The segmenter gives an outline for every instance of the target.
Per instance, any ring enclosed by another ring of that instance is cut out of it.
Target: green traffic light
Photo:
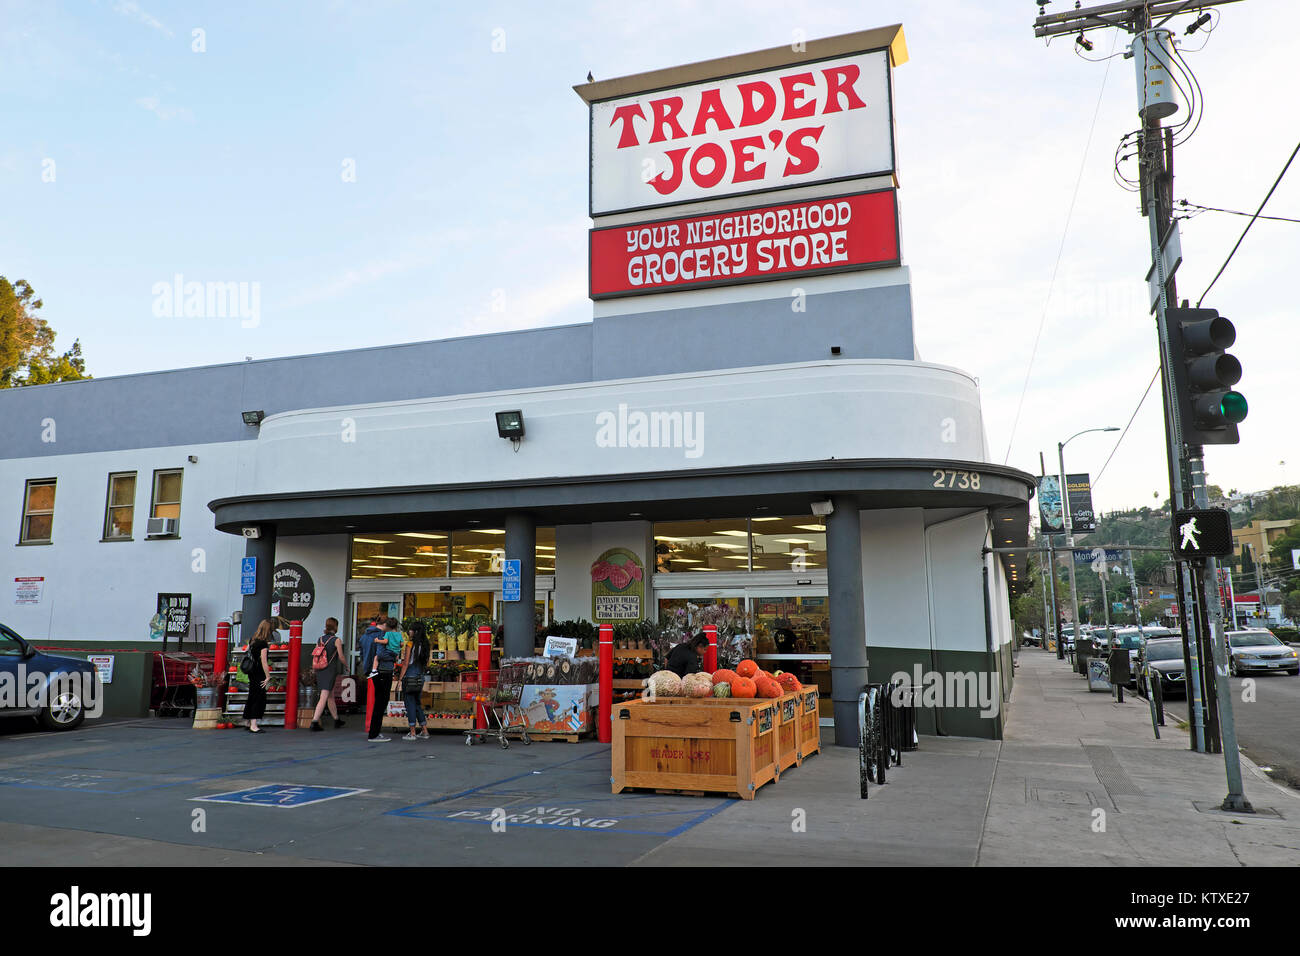
[[[1240,423],[1247,417],[1248,407],[1245,397],[1240,393],[1233,391],[1227,391],[1221,401],[1221,410],[1225,419],[1234,424]]]

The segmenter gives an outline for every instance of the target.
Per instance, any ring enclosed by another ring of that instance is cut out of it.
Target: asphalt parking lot
[[[95,724],[61,734],[34,732],[15,720],[0,736],[0,824],[74,831],[271,857],[267,862],[288,863],[297,859],[343,863],[464,865],[478,863],[623,865],[732,806],[735,799],[609,793],[609,747],[595,742],[465,746],[463,738],[447,735],[419,742],[366,743],[355,717],[351,727],[323,733],[274,730],[259,738],[240,731],[192,731],[187,721],[156,719]],[[11,863],[87,862],[77,840],[23,839],[11,830],[7,854]],[[176,863],[178,854],[158,849],[159,856]]]

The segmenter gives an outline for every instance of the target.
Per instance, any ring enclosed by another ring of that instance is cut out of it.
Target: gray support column
[[[867,680],[863,570],[862,566],[860,512],[856,500],[847,496],[832,497],[833,510],[826,520],[832,688],[836,745],[857,747],[859,742],[857,711],[858,696]]]
[[[536,521],[530,514],[508,514],[505,519],[505,551],[507,560],[519,559],[520,563],[520,602],[505,602],[502,618],[505,630],[503,645],[505,657],[533,656],[536,636],[535,620],[536,536]]]
[[[275,525],[261,525],[259,538],[246,538],[245,557],[257,558],[256,577],[256,593],[242,596],[242,621],[239,633],[241,643],[250,640],[261,621],[270,617],[273,571],[275,562],[276,530]]]

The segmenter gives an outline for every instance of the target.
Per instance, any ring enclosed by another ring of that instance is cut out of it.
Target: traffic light
[[[1153,598],[1155,593],[1153,589],[1149,588],[1148,591],[1148,596],[1149,598]]]
[[[1231,388],[1240,381],[1242,371],[1240,362],[1225,350],[1235,343],[1235,326],[1214,309],[1170,308],[1167,313],[1177,408],[1184,442],[1191,445],[1235,444],[1239,442],[1237,425],[1246,418],[1248,409],[1245,397]]]
[[[1174,512],[1172,525],[1174,552],[1180,559],[1199,561],[1211,556],[1224,557],[1232,553],[1232,531],[1230,517],[1223,508],[1204,509],[1179,509]]]

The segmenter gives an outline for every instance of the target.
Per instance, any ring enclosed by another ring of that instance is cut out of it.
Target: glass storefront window
[[[828,608],[827,598],[823,595],[805,596],[756,596],[751,599],[754,625],[755,653],[759,655],[777,654],[830,653],[830,642]]]
[[[654,525],[656,573],[739,571],[749,571],[748,521],[744,518],[677,522],[661,522]]]
[[[504,554],[504,530],[476,530],[459,532],[435,531],[357,534],[351,538],[350,576],[355,579],[398,578],[444,578],[450,576],[499,575]],[[536,562],[538,575],[553,575],[555,571],[555,532],[553,527],[537,528]]]
[[[824,525],[810,517],[783,517],[779,518],[754,518],[752,524],[753,571],[800,571],[826,568],[826,537]]]
[[[409,532],[397,534],[362,534],[353,536],[350,558],[350,576],[355,579],[378,578],[439,578],[447,576],[447,548],[449,537],[445,532]]]

